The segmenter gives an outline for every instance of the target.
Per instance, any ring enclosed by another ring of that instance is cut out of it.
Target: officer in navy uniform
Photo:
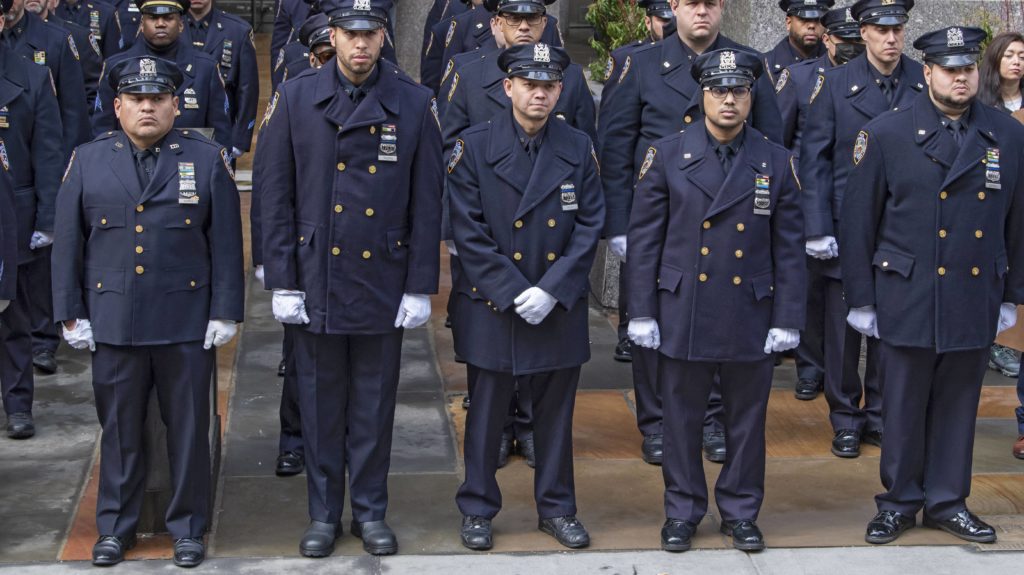
[[[604,219],[604,203],[595,154],[588,134],[551,118],[570,59],[564,50],[544,44],[521,44],[504,50],[496,63],[507,74],[504,87],[512,108],[461,133],[447,166],[454,238],[467,282],[460,286],[452,328],[456,352],[479,371],[471,408],[468,413],[464,445],[466,475],[455,498],[463,517],[461,537],[464,546],[478,551],[492,548],[491,520],[500,511],[502,499],[495,473],[505,416],[517,382],[531,389],[533,433],[537,447],[534,492],[540,529],[568,548],[587,547],[591,539],[577,517],[573,471],[572,418],[581,365],[589,360],[588,315],[589,276]]]
[[[784,69],[796,63],[821,57],[826,53],[821,39],[824,32],[821,19],[834,4],[836,0],[779,0],[778,5],[786,14],[787,36],[778,42],[774,48],[763,55],[765,69],[773,85]]]
[[[108,58],[122,50],[123,46],[121,23],[115,6],[101,0],[57,0],[54,11],[57,17],[62,20],[75,23],[88,29],[91,33],[100,47],[103,58]]]
[[[69,32],[78,50],[79,62],[82,71],[85,84],[85,94],[86,110],[90,109],[91,105],[95,98],[99,79],[102,72],[104,57],[100,44],[89,28],[72,21],[65,20],[55,13],[55,9],[58,5],[58,0],[46,0],[38,5],[40,10],[39,14],[45,21]]]
[[[989,348],[997,334],[1016,323],[1016,306],[1024,302],[1024,219],[1024,128],[976,99],[979,86],[978,59],[987,34],[979,28],[951,27],[924,34],[913,45],[923,52],[928,90],[909,103],[866,124],[857,134],[839,227],[844,291],[850,308],[848,322],[861,333],[880,340],[881,369],[885,372],[883,419],[885,425],[879,470],[885,491],[874,498],[879,512],[867,525],[866,540],[870,543],[889,543],[916,524],[916,513],[923,508],[923,524],[972,542],[995,542],[996,531],[968,510],[965,502],[970,492],[975,424]]]
[[[330,28],[327,16],[321,13],[309,17],[299,30],[299,44],[303,49],[298,57],[289,59],[284,74],[284,80],[294,77],[311,68],[318,69],[329,62],[333,62],[336,56],[336,51],[330,41]]]
[[[139,56],[150,56],[174,61],[185,76],[183,82],[177,86],[180,106],[175,125],[180,128],[213,128],[213,139],[230,151],[233,138],[230,108],[218,62],[212,56],[193,47],[190,42],[181,36],[184,29],[183,16],[190,6],[189,0],[135,0],[143,16],[139,41],[129,49],[108,60],[106,70],[110,69],[123,59]],[[93,130],[98,135],[106,131],[117,129],[118,124],[112,109],[115,94],[107,80],[101,79],[92,119]]]
[[[117,11],[118,17],[121,27],[121,51],[126,50],[134,45],[140,33],[141,13],[134,0],[112,0],[112,3]]]
[[[312,4],[316,4],[314,11],[319,11],[319,3],[315,0],[278,0],[275,15],[270,47],[270,62],[276,62],[282,49],[289,43],[293,41],[298,29],[310,14]]]
[[[438,290],[442,173],[440,132],[431,94],[389,62],[378,58],[385,41],[386,4],[365,0],[341,0],[322,6],[330,21],[337,62],[304,73],[281,84],[271,100],[261,145],[265,147],[261,211],[266,289],[273,289],[273,313],[280,322],[296,325],[292,333],[304,438],[310,523],[298,547],[304,556],[329,556],[340,533],[347,468],[353,517],[352,530],[370,554],[395,554],[399,545],[386,521],[387,483],[403,331],[420,326],[430,317],[430,295]]]
[[[439,22],[446,21],[455,16],[470,9],[470,4],[469,0],[433,0],[431,7],[426,17],[423,28],[422,42],[420,54],[421,56],[421,67],[423,57],[428,51],[429,44],[433,39],[431,32],[434,26]]]
[[[709,396],[717,375],[723,397],[728,456],[718,478],[715,493],[723,534],[731,535],[736,549],[751,551],[764,549],[764,538],[756,524],[764,493],[765,451],[765,422],[774,364],[772,354],[796,347],[804,321],[806,279],[799,186],[791,154],[745,123],[752,105],[752,88],[764,68],[757,53],[724,49],[703,53],[690,68],[693,79],[702,85],[704,121],[680,133],[656,141],[648,148],[638,178],[629,230],[630,337],[640,346],[658,350],[665,433],[663,464],[666,521],[660,536],[663,550],[685,551],[707,511],[708,499],[699,438]]]
[[[723,48],[741,49],[752,52],[722,35],[720,29],[724,1],[693,3],[673,0],[677,33],[649,46],[638,47],[624,64],[613,103],[606,106],[601,120],[603,140],[600,144],[603,187],[607,197],[607,219],[604,232],[612,252],[621,259],[626,259],[626,236],[634,186],[648,147],[655,140],[680,131],[700,119],[701,89],[689,72],[693,60],[702,52]],[[633,367],[638,427],[643,435],[642,452],[645,462],[659,464],[662,456],[662,424],[661,403],[657,390],[657,353],[635,349]],[[755,84],[751,124],[774,142],[781,142],[781,128],[773,87],[767,77],[762,75]],[[721,407],[716,387],[712,394],[705,432],[705,457],[716,462],[725,461],[726,449]],[[620,310],[619,314],[630,314],[628,310]]]
[[[14,184],[10,171],[10,161],[3,138],[0,137],[0,199],[0,315],[4,312],[16,296],[17,286],[18,250],[17,235],[17,213],[15,207]]]
[[[183,41],[192,43],[193,47],[211,55],[219,64],[231,114],[232,131],[230,152],[233,158],[237,158],[250,149],[254,130],[259,97],[259,78],[252,27],[243,19],[213,7],[213,0],[197,0],[192,2],[184,17],[185,27]]]
[[[102,427],[100,481],[96,515],[99,538],[93,549],[93,564],[115,565],[134,544],[145,484],[144,425],[151,391],[154,387],[167,433],[172,492],[165,523],[174,541],[174,564],[190,567],[200,564],[206,554],[202,538],[209,524],[211,479],[209,442],[210,387],[215,354],[212,348],[229,342],[244,314],[243,256],[239,200],[226,150],[190,130],[173,130],[177,88],[184,78],[173,62],[142,56],[121,59],[106,76],[117,96],[114,106],[123,130],[109,132],[78,148],[68,166],[57,202],[56,235],[52,259],[55,320],[62,322],[64,337],[72,347],[92,350],[92,371],[97,413]]]
[[[64,163],[59,108],[48,69],[26,60],[4,44],[0,42],[0,138],[4,143],[0,156],[10,167],[16,213],[16,255],[3,259],[12,279],[18,267],[16,287],[17,296],[11,304],[0,316],[0,376],[4,408],[7,415],[6,432],[9,438],[20,439],[32,437],[35,431],[32,409],[34,382],[30,310],[31,296],[41,297],[27,270],[33,262],[42,258],[33,239],[52,234],[55,200]],[[11,9],[11,0],[3,0],[0,4],[4,16]],[[0,31],[4,30],[7,21],[0,17]]]
[[[834,455],[845,458],[859,457],[861,442],[880,446],[883,433],[881,375],[878,370],[877,340],[868,339],[863,391],[858,369],[862,338],[845,320],[848,309],[843,293],[839,259],[842,247],[835,240],[848,175],[854,164],[852,160],[857,134],[865,124],[887,110],[906,108],[925,88],[921,64],[901,54],[904,42],[904,25],[915,0],[859,0],[850,11],[860,24],[860,31],[866,46],[865,53],[846,64],[818,75],[809,102],[806,125],[802,136],[799,171],[802,186],[808,255],[822,261],[818,268],[825,277],[824,361],[825,365],[825,392],[834,434],[831,450]]]

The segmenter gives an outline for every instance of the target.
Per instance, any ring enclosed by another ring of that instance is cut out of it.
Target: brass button
[[[882,263],[882,267],[885,268],[886,268],[889,266],[889,262],[887,261],[883,261]]]
[[[736,226],[737,231],[742,232],[745,230],[745,225],[742,223],[738,223]]]
[[[710,251],[708,247],[702,247],[700,251],[701,255],[706,256],[710,253]]]
[[[547,221],[547,224],[549,228],[555,228],[557,223],[555,219],[552,218]]]
[[[196,282],[195,280],[191,280],[190,283],[190,287],[196,287]]]
[[[185,224],[187,225],[191,225],[191,223],[192,223],[190,218],[186,218],[185,220]]]
[[[516,220],[514,223],[514,227],[518,229],[520,229],[524,226],[524,222],[520,219],[521,220]]]
[[[141,246],[136,246],[135,251],[137,254],[141,254],[144,252],[144,248]]]
[[[145,272],[143,271],[145,271],[143,266],[136,266],[135,270],[136,274],[141,275]]]
[[[341,251],[339,247],[333,247],[331,251],[332,255],[336,256],[340,255]]]
[[[523,256],[520,252],[519,253],[518,251],[513,254],[513,258],[515,261],[519,261],[522,260]]]
[[[107,220],[106,218],[102,218],[100,221],[101,225],[105,225],[107,224]]]
[[[135,231],[138,233],[142,233],[144,230],[143,226],[141,225],[136,225],[135,227]]]
[[[401,247],[402,243],[400,240],[398,241],[396,241],[396,246]]]
[[[475,287],[473,287],[472,286],[471,291],[475,293],[476,292],[479,290]]]
[[[300,236],[298,239],[299,243],[304,242],[305,239],[304,236]]]
[[[144,206],[140,204],[136,206],[136,210],[138,213],[142,213],[144,210]]]
[[[982,230],[976,230],[975,235],[975,237],[979,239],[983,238],[984,234]]]
[[[710,229],[711,225],[710,221],[704,221],[703,224],[703,229],[708,230],[706,229]]]
[[[374,214],[375,213],[373,209],[371,208],[367,208],[365,211],[365,215],[368,217],[372,217]]]
[[[980,269],[977,267],[972,267],[971,272],[973,277],[974,276],[979,276],[980,274]]]
[[[556,254],[552,252],[547,254],[547,260],[550,262],[552,262],[556,260]]]
[[[363,260],[364,259],[370,259],[372,254],[371,253],[369,250],[364,250],[362,253]]]
[[[374,165],[370,165],[368,169],[368,172],[371,174],[375,174],[377,170],[377,169]]]
[[[741,259],[743,256],[744,255],[742,250],[736,250],[735,252],[735,256],[737,259]]]
[[[341,172],[345,171],[346,167],[346,166],[344,162],[339,162],[336,167],[337,167],[337,170]]]
[[[343,207],[341,204],[337,204],[334,208],[335,213],[342,213],[343,211]]]
[[[947,191],[943,191],[941,192],[940,193],[940,199],[943,200],[947,199],[948,195]]]
[[[375,126],[370,126],[369,129],[370,135],[375,134],[376,130]]]
[[[742,282],[742,280],[740,276],[734,276],[733,280],[732,280],[734,285],[740,285]]]
[[[943,276],[946,274],[946,268],[940,266],[937,271],[938,275]]]
[[[701,282],[705,282],[709,279],[708,278],[707,274],[703,273],[701,273],[698,277],[699,281]]]
[[[103,282],[98,282],[96,285],[97,290],[98,289],[101,289],[103,284],[101,283]]]
[[[948,235],[946,230],[944,229],[940,229],[939,232],[939,237],[942,238],[946,238],[947,236]]]
[[[984,191],[982,191],[978,193],[978,199],[980,200],[984,200],[986,197],[986,195]]]
[[[684,120],[684,123],[689,124],[692,122],[692,117],[688,115],[686,115],[683,120]]]

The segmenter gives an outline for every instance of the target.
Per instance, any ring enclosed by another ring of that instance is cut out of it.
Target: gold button
[[[141,246],[136,246],[135,251],[137,254],[141,254],[144,252],[144,248]]]
[[[196,287],[196,282],[195,280],[191,280],[190,283],[190,287]]]
[[[375,174],[377,170],[375,166],[374,165],[370,165],[368,169],[368,172],[371,174]]]
[[[708,278],[707,274],[703,273],[701,273],[698,278],[700,282],[705,282],[709,279]]]
[[[99,282],[96,285],[97,290],[102,288],[102,284],[103,283]]]
[[[972,267],[971,272],[973,277],[974,276],[979,276],[980,274],[980,269],[977,267]]]
[[[692,117],[688,115],[684,117],[684,123],[689,124],[692,122]]]
[[[742,223],[738,223],[736,226],[737,231],[742,232],[745,230],[745,225]]]
[[[519,252],[515,252],[513,255],[513,259],[516,261],[518,261],[522,260],[523,257],[521,253]]]
[[[736,285],[740,285],[742,282],[742,280],[740,276],[734,276],[733,280],[733,284]]]
[[[943,192],[940,192],[940,199],[943,200],[947,199],[948,195],[949,194],[945,191],[941,191]]]
[[[376,130],[375,126],[370,126],[369,129],[370,134],[375,134]]]
[[[979,239],[983,238],[984,234],[982,230],[976,230],[975,235],[975,237]]]
[[[736,250],[735,252],[735,256],[737,259],[741,259],[743,256],[743,251],[741,250]]]
[[[474,293],[478,291],[476,287],[472,287],[471,289]]]
[[[305,240],[304,236],[300,236],[298,239],[298,240],[300,243],[304,241]]]
[[[336,256],[340,255],[341,251],[339,247],[333,247],[331,251],[332,255]]]
[[[947,236],[947,231],[943,229],[940,229],[939,232],[939,237],[942,238],[946,238]]]
[[[334,211],[337,213],[342,213],[343,209],[343,207],[341,204],[337,204],[336,206],[335,204]]]
[[[141,275],[145,272],[143,271],[145,271],[143,266],[136,266],[135,270],[136,274]]]
[[[185,220],[185,224],[187,225],[191,225],[191,223],[192,223],[190,218],[186,218]]]
[[[105,225],[107,224],[107,220],[106,218],[102,218],[100,221],[101,225]]]
[[[142,233],[144,230],[143,226],[141,225],[136,225],[135,227],[135,231],[138,233]]]
[[[885,268],[886,268],[889,266],[889,262],[887,261],[883,261],[882,263],[882,267]]]
[[[557,223],[556,220],[552,218],[547,221],[547,224],[549,228],[555,228]]]
[[[346,167],[346,166],[344,162],[339,162],[336,167],[337,167],[337,170],[341,172],[345,171]]]
[[[946,268],[942,267],[939,267],[937,271],[938,275],[943,276],[946,274]]]
[[[371,208],[367,208],[365,211],[365,215],[368,217],[372,217],[374,214],[375,213],[373,209]]]
[[[136,206],[136,210],[139,214],[140,213],[144,211],[144,206],[140,204]]]
[[[396,246],[401,247],[402,243],[401,241],[396,241]]]
[[[514,227],[518,229],[520,229],[524,226],[524,222],[520,219],[521,220],[516,220],[514,223]]]
[[[984,191],[982,191],[978,193],[978,199],[980,200],[984,200],[986,197],[986,195]]]
[[[370,259],[372,254],[371,253],[369,250],[366,250],[362,252],[362,255],[363,259]]]
[[[555,261],[556,257],[556,254],[554,253],[548,253],[547,255],[547,259],[550,263],[551,262]]]
[[[708,230],[706,229],[710,229],[711,225],[710,221],[704,221],[703,224],[703,229]]]
[[[706,256],[710,253],[710,251],[708,247],[702,247],[700,251],[701,253],[701,255]]]

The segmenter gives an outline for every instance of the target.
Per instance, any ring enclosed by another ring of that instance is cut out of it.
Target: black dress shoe
[[[627,338],[621,338],[615,347],[613,356],[616,361],[625,362],[632,362],[631,341]]]
[[[509,456],[511,452],[513,439],[511,435],[507,434],[503,434],[501,438],[501,442],[499,447],[497,468],[502,468],[507,464]]]
[[[302,473],[304,469],[304,458],[303,454],[295,451],[287,451],[282,453],[277,457],[275,473],[279,477],[293,476]]]
[[[832,441],[831,452],[835,455],[842,458],[857,458],[860,454],[860,445],[861,439],[859,431],[848,429],[842,429],[836,432]]]
[[[446,315],[445,321],[444,323],[444,327],[449,329],[452,327],[452,323],[450,315]]]
[[[683,552],[691,549],[691,540],[697,529],[697,525],[690,521],[675,519],[666,519],[661,531],[661,546],[663,550],[671,552]]]
[[[861,442],[879,447],[883,446],[882,445],[882,436],[883,434],[881,430],[871,430],[864,433],[861,438]]]
[[[393,532],[384,520],[373,521],[360,523],[353,520],[351,524],[351,533],[362,540],[364,550],[371,555],[391,555],[396,553],[398,549],[398,545],[397,540]]]
[[[562,545],[568,548],[577,549],[589,546],[590,542],[589,534],[581,522],[574,516],[554,517],[556,518],[540,519],[538,529],[547,534],[552,536]]]
[[[801,400],[808,401],[816,399],[822,387],[821,383],[811,379],[800,379],[795,386],[795,395],[796,399]]]
[[[760,530],[754,521],[750,520],[740,520],[736,521],[723,521],[721,525],[720,530],[723,534],[732,536],[734,548],[744,551],[760,551],[765,548],[764,537]]]
[[[287,374],[286,360],[282,359],[279,364],[277,370],[277,377],[283,377]]]
[[[491,520],[483,517],[475,516],[464,516],[460,533],[462,544],[467,548],[473,550],[487,550],[491,549],[493,545]]]
[[[33,354],[33,365],[42,372],[46,374],[52,374],[56,372],[57,368],[57,362],[53,351],[45,350]]]
[[[725,434],[721,431],[717,432],[704,433],[703,440],[703,450],[705,459],[712,462],[718,463],[722,463],[726,460],[727,454]]]
[[[304,534],[300,542],[299,548],[302,555],[308,557],[324,557],[328,556],[333,552],[335,545],[335,541],[341,534],[341,529],[339,524],[333,523],[327,523],[316,521],[311,521]]]
[[[197,566],[202,563],[205,558],[205,547],[202,538],[184,538],[176,539],[174,543],[174,550],[173,561],[176,566],[189,568]]]
[[[468,394],[462,398],[462,409],[467,410],[469,409],[471,402],[470,396]]]
[[[968,510],[965,509],[945,520],[935,520],[925,514],[923,518],[923,526],[943,530],[957,537],[967,541],[981,543],[994,543],[997,538],[994,528],[981,520]]]
[[[916,520],[914,516],[910,516],[894,511],[885,510],[877,513],[872,520],[868,523],[865,538],[866,542],[874,544],[885,544],[894,541],[905,531],[916,525]]]
[[[34,436],[35,431],[32,414],[27,412],[19,412],[8,415],[6,431],[9,438],[16,439],[26,439]]]
[[[663,434],[651,434],[644,436],[642,444],[642,457],[645,462],[652,465],[661,465],[663,460]]]
[[[93,548],[92,553],[92,564],[98,566],[111,566],[123,561],[125,552],[133,548],[137,542],[134,536],[124,538],[113,536],[100,536]]]
[[[519,453],[525,458],[527,465],[531,468],[535,468],[536,464],[535,445],[534,439],[532,434],[516,440]]]

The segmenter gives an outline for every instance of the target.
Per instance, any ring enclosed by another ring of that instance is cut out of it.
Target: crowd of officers
[[[114,565],[135,543],[144,483],[143,430],[150,391],[155,388],[167,433],[173,493],[166,514],[177,566],[203,562],[210,507],[209,388],[215,348],[232,339],[243,316],[242,232],[233,165],[258,131],[251,221],[254,274],[272,294],[272,315],[284,325],[279,476],[306,472],[310,523],[298,545],[303,556],[327,557],[335,547],[348,488],[353,533],[371,555],[396,554],[398,541],[386,520],[390,458],[403,332],[427,323],[438,284],[442,240],[451,260],[452,288],[447,310],[457,356],[467,367],[465,478],[457,493],[463,546],[479,551],[493,547],[492,521],[503,505],[495,473],[517,449],[533,468],[538,528],[571,549],[589,546],[591,536],[576,515],[571,424],[581,365],[589,360],[588,276],[601,238],[622,262],[618,359],[631,360],[644,461],[662,466],[666,488],[662,549],[687,551],[710,504],[701,456],[724,464],[714,489],[722,529],[745,552],[766,547],[757,521],[764,495],[766,411],[776,355],[794,350],[799,374],[796,396],[813,399],[824,386],[838,457],[857,457],[862,442],[881,445],[882,492],[864,538],[871,543],[891,543],[918,520],[972,542],[995,542],[995,531],[967,509],[975,419],[990,344],[1024,302],[1024,226],[1024,127],[976,100],[983,30],[949,26],[916,39],[924,65],[904,55],[904,27],[914,0],[864,0],[836,9],[834,0],[781,0],[788,36],[763,55],[719,33],[727,0],[641,0],[650,37],[612,52],[599,111],[580,66],[570,61],[544,0],[436,1],[424,27],[421,83],[410,79],[395,63],[390,0],[279,0],[272,41],[274,91],[258,129],[254,120],[258,85],[251,27],[202,0],[144,0],[118,7],[91,0],[3,0],[0,28],[0,307],[0,370],[9,437],[31,437],[32,364],[53,371],[58,328],[70,346],[91,351],[96,410],[103,428],[94,565]],[[857,369],[864,337],[868,368],[863,384]]]

